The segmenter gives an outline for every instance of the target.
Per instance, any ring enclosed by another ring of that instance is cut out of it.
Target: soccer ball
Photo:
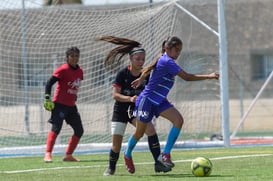
[[[196,158],[192,161],[191,166],[192,174],[197,177],[202,177],[209,176],[211,174],[213,165],[212,164],[212,163],[208,158],[204,157],[198,157]]]

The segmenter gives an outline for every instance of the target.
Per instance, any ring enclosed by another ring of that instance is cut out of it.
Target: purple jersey
[[[177,63],[165,53],[161,56],[156,65],[156,66],[151,74],[149,82],[143,91],[140,96],[145,97],[154,104],[158,105],[164,100],[165,100],[170,90],[174,84],[175,77],[182,69],[179,65],[175,64]]]

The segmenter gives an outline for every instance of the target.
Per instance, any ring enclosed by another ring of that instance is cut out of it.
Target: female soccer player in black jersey
[[[132,88],[131,83],[141,75],[141,71],[143,66],[145,62],[145,50],[140,47],[140,43],[132,40],[110,36],[107,36],[96,39],[96,40],[109,42],[115,44],[119,46],[110,51],[108,55],[105,60],[105,65],[111,67],[114,63],[119,62],[124,55],[129,54],[129,58],[131,63],[129,66],[124,68],[117,73],[115,80],[113,84],[113,90],[112,94],[115,101],[112,119],[111,131],[112,135],[112,146],[109,155],[109,166],[105,171],[103,175],[107,176],[115,173],[117,161],[118,161],[122,144],[122,141],[126,127],[128,122],[135,126],[135,119],[132,114],[135,105],[135,101],[137,97],[144,88],[148,80],[144,81],[143,84],[136,89]],[[155,161],[154,168],[155,172],[167,172],[171,170],[171,168],[165,166],[156,160],[161,152],[160,148],[160,144],[154,127],[151,122],[147,127],[145,134],[149,137],[148,138],[149,147]],[[134,173],[135,170],[127,170],[131,173]]]

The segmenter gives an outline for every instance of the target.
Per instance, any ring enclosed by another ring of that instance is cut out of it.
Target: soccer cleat
[[[132,174],[135,172],[135,169],[132,158],[127,158],[124,154],[124,158],[127,171]]]
[[[47,163],[51,163],[52,161],[52,156],[50,152],[46,152],[45,156],[44,157],[44,162]]]
[[[159,155],[158,160],[160,162],[166,166],[172,168],[176,165],[171,161],[171,157],[170,154],[165,154],[163,153]]]
[[[72,156],[73,155],[68,154],[64,156],[66,157],[63,158],[63,161],[72,162],[77,162],[81,161],[77,159]]]
[[[173,169],[169,167],[164,165],[160,162],[156,162],[154,166],[155,173],[156,172],[165,172],[163,173],[171,171]]]
[[[114,175],[115,171],[115,169],[107,168],[104,173],[103,175],[106,176]]]

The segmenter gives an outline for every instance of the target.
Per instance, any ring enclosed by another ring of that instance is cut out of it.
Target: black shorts
[[[65,120],[67,124],[73,125],[78,124],[83,124],[81,123],[82,121],[80,115],[76,106],[68,106],[61,104],[55,103],[55,106],[53,110],[52,111],[51,117],[49,121],[52,124],[62,124],[64,120]]]
[[[114,111],[113,114],[112,118],[112,122],[116,122],[129,123],[127,122],[131,123],[134,118],[135,117],[130,117],[129,119],[128,112],[118,112]]]

